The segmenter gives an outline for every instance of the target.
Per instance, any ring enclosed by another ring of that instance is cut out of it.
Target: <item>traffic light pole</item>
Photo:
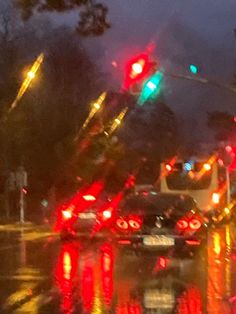
[[[19,200],[20,208],[20,223],[23,224],[24,224],[25,220],[25,208],[24,193],[23,188],[21,188],[20,191],[20,202]]]
[[[166,76],[173,78],[186,80],[193,81],[197,82],[201,84],[209,84],[215,86],[219,88],[223,88],[234,94],[236,94],[236,88],[235,88],[231,86],[217,81],[213,79],[204,78],[197,76],[193,76],[181,74],[172,73],[168,72],[162,70],[161,72]]]

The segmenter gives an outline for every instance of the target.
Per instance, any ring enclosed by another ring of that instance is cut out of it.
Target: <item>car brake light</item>
[[[116,224],[119,228],[123,230],[127,230],[128,228],[128,224],[123,218],[119,218],[118,220],[117,218]]]
[[[88,194],[87,195],[83,195],[83,199],[87,201],[95,201],[96,199],[96,197],[92,195]]]
[[[215,204],[219,204],[220,200],[220,196],[219,193],[214,192],[212,195],[212,202]]]
[[[167,163],[165,166],[165,169],[169,172],[171,172],[173,170],[172,165]]]
[[[118,240],[118,244],[127,245],[131,244],[131,240]]]
[[[197,246],[201,244],[201,241],[199,240],[192,239],[184,241],[186,242],[186,244],[193,246]]]
[[[103,215],[103,219],[106,220],[111,218],[112,216],[112,214],[110,210],[104,210],[102,214]]]
[[[198,219],[195,218],[193,219],[189,222],[189,225],[190,229],[195,230],[196,230],[200,229],[202,224]]]
[[[184,219],[180,219],[177,223],[177,228],[180,230],[184,230],[188,228],[188,222]]]
[[[139,230],[141,227],[141,222],[139,220],[135,219],[130,219],[129,222],[130,227],[134,230]]]
[[[70,219],[71,217],[72,219],[72,212],[67,210],[63,210],[62,213],[63,218],[66,220]]]

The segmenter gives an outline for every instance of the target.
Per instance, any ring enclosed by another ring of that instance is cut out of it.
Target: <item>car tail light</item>
[[[62,215],[65,221],[66,220],[73,218],[72,217],[72,212],[68,210],[62,210]]]
[[[200,220],[196,218],[193,218],[189,223],[189,225],[190,229],[195,230],[197,230],[201,228],[202,224]]]
[[[193,246],[198,246],[202,243],[201,242],[200,240],[191,239],[189,240],[184,241],[186,242],[186,244]]]
[[[118,218],[116,222],[117,227],[122,230],[127,230],[129,226],[127,222],[127,221],[122,218]]]
[[[129,224],[131,228],[135,230],[139,230],[141,227],[141,225],[139,221],[131,219],[130,221],[129,219]]]
[[[95,201],[96,199],[96,197],[95,196],[90,194],[85,194],[87,195],[83,195],[83,199],[87,201]]]
[[[180,219],[177,223],[177,227],[179,230],[183,230],[187,229],[189,225],[187,220],[183,219]]]
[[[104,220],[107,220],[111,218],[112,216],[112,214],[110,210],[104,210],[102,214]]]
[[[125,245],[127,245],[131,244],[131,240],[118,240],[118,244]]]
[[[137,215],[131,215],[127,218],[129,219],[127,220],[129,225],[132,230],[137,230],[141,229],[142,221],[141,217],[140,217]]]
[[[171,172],[173,169],[172,165],[168,163],[166,164],[165,165],[165,169],[169,172]]]
[[[215,192],[212,194],[212,200],[213,204],[219,204],[220,200],[220,196],[219,193]]]

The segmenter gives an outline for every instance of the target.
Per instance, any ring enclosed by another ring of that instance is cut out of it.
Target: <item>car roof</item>
[[[190,195],[182,193],[173,193],[163,192],[159,192],[155,190],[151,190],[149,191],[144,191],[135,193],[128,195],[128,198],[139,198],[156,199],[160,199],[179,200],[186,201],[184,200],[191,201],[190,200],[194,202],[194,200]]]
[[[127,209],[128,210],[133,208],[142,209],[146,209],[150,211],[154,211],[158,210],[161,211],[166,209],[172,207],[176,210],[186,211],[194,209],[198,209],[196,203],[192,197],[188,195],[184,194],[170,193],[161,193],[153,190],[151,191],[131,194],[126,197],[123,201],[121,205],[121,209]]]

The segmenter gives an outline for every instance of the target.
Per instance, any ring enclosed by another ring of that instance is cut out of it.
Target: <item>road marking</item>
[[[24,275],[0,275],[0,280],[7,280],[11,281],[9,280],[26,281],[42,281],[48,279],[48,277],[44,276],[45,277],[41,276]]]
[[[19,290],[11,294],[7,299],[4,305],[4,309],[6,309],[12,307],[18,303],[20,303],[31,295],[33,289],[36,287],[37,283],[31,283],[30,288],[28,283],[23,283]]]
[[[43,232],[31,231],[33,232],[28,232],[23,234],[22,236],[22,240],[28,241],[32,241],[41,239],[51,237],[51,236],[56,237],[59,235],[52,232]]]
[[[25,226],[17,224],[8,224],[6,225],[0,225],[0,231],[7,231],[11,232],[12,230],[12,232],[28,230],[33,229],[34,227],[33,225]]]

